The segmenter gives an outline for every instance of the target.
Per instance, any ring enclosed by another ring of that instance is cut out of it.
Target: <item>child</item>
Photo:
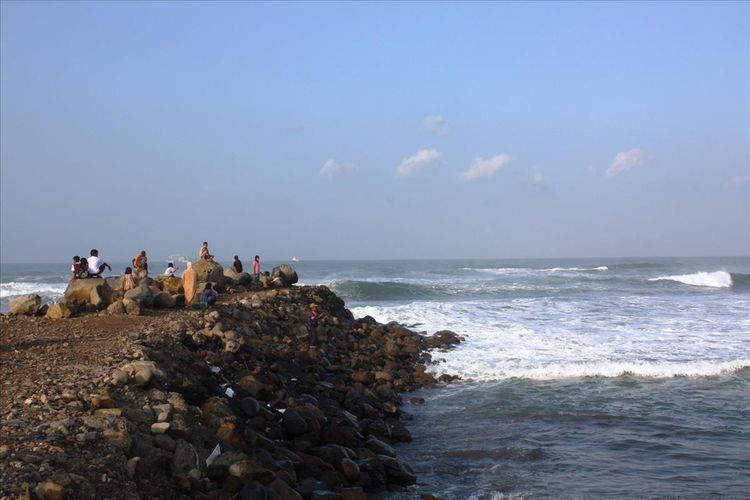
[[[86,258],[80,258],[79,265],[77,270],[77,274],[78,278],[86,278],[90,277],[88,271],[88,262]]]
[[[308,318],[309,330],[309,344],[308,348],[311,350],[315,350],[317,348],[318,340],[317,330],[320,319],[325,318],[325,313],[319,311],[317,304],[310,304],[310,314]]]
[[[126,267],[119,289],[123,292],[125,292],[136,287],[135,279],[131,271],[133,271],[131,267]]]
[[[79,272],[80,266],[80,256],[75,256],[74,255],[73,260],[71,268],[72,276],[71,281],[78,279]]]
[[[170,261],[164,273],[164,276],[168,276],[170,277],[174,275],[177,269],[175,268],[174,263]]]

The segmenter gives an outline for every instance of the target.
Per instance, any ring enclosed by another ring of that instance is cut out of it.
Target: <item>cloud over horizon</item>
[[[425,117],[422,121],[422,129],[423,131],[441,136],[446,136],[448,133],[447,120],[439,115]]]
[[[414,154],[403,159],[396,169],[396,177],[413,177],[422,173],[434,167],[441,156],[441,153],[435,149],[420,149]]]
[[[612,177],[618,174],[634,167],[643,165],[647,159],[645,153],[640,149],[637,148],[626,151],[617,153],[614,160],[606,171],[606,177]]]
[[[346,162],[340,162],[334,159],[328,159],[318,173],[319,176],[329,179],[332,179],[340,177],[353,175],[358,173],[359,169],[350,163]]]
[[[510,156],[506,154],[498,154],[491,158],[487,159],[480,157],[476,158],[470,168],[460,173],[459,177],[461,180],[466,182],[475,180],[484,177],[490,176],[494,174],[510,162]]]

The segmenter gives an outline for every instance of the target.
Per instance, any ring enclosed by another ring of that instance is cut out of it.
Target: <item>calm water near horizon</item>
[[[413,498],[414,492],[427,492],[449,499],[538,498],[746,498],[750,487],[750,257],[729,258],[692,258],[370,261],[294,262],[303,284],[328,284],[358,317],[369,315],[382,322],[396,320],[418,331],[452,330],[466,337],[466,342],[450,353],[434,353],[434,371],[458,374],[464,381],[444,387],[419,391],[425,405],[403,404],[415,442],[398,446],[399,455],[413,465],[421,482],[407,493],[389,493],[392,498]],[[26,293],[40,293],[48,301],[58,300],[65,288],[70,264],[0,265],[0,307],[6,311],[9,298]],[[154,263],[152,269],[162,271],[165,263]],[[114,263],[119,273],[126,264]],[[278,263],[264,262],[264,270]]]

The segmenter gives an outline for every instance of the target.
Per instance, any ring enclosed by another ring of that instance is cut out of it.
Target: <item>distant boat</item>
[[[299,262],[299,258],[295,256],[293,256],[292,258],[291,256],[291,261],[295,262]]]

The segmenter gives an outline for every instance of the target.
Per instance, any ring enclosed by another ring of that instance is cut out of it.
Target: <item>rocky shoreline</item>
[[[393,323],[383,325],[368,317],[356,321],[340,299],[326,287],[305,286],[225,294],[211,310],[180,309],[146,310],[136,316],[101,314],[59,319],[17,316],[0,318],[0,344],[2,387],[0,398],[0,498],[52,498],[357,499],[384,491],[402,489],[418,482],[409,466],[397,458],[391,444],[412,440],[401,413],[402,394],[439,382],[425,369],[431,361],[430,350],[450,348],[461,340],[447,330],[428,337]],[[328,315],[319,328],[320,348],[307,351],[307,313],[312,302]]]

